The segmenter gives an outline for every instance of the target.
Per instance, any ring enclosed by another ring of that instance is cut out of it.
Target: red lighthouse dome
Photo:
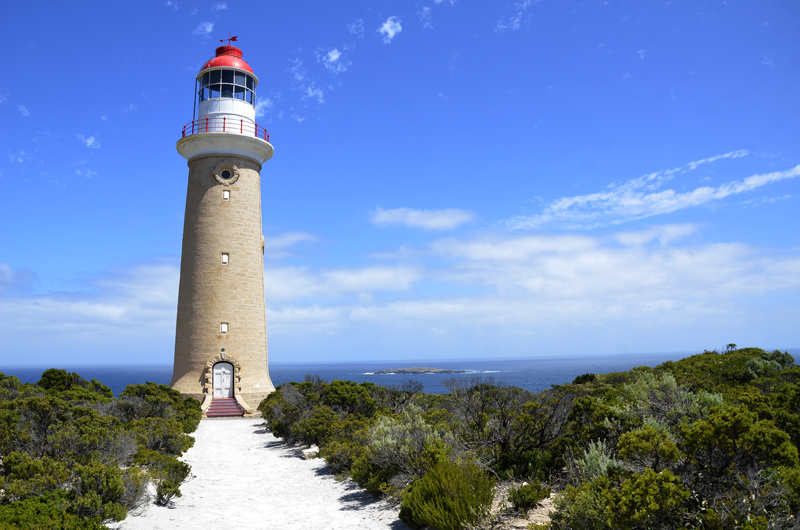
[[[230,46],[221,46],[216,49],[216,56],[206,62],[201,69],[201,73],[207,69],[224,67],[245,70],[255,75],[248,63],[242,59],[242,50],[237,47],[228,45]]]

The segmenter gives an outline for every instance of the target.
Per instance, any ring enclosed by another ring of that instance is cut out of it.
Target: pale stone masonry
[[[242,58],[241,50],[233,46],[219,46],[215,57],[206,62],[197,75],[197,118],[183,128],[176,150],[188,161],[189,172],[183,236],[173,375],[170,385],[185,395],[201,400],[204,412],[210,405],[212,397],[236,400],[247,415],[253,415],[257,406],[274,388],[269,376],[265,308],[263,262],[264,240],[262,232],[260,175],[262,164],[271,158],[274,151],[266,130],[255,123],[255,92],[258,80],[251,68]],[[227,411],[237,413],[238,407],[226,405]]]
[[[170,385],[182,393],[202,400],[211,390],[211,381],[206,381],[206,362],[212,357],[225,352],[228,362],[234,357],[242,365],[234,380],[234,391],[252,407],[257,407],[260,402],[274,387],[269,377],[264,292],[260,176],[261,165],[245,158],[226,156],[202,156],[189,161],[189,172],[183,240],[173,379]],[[215,175],[217,166],[237,167],[238,177],[232,184],[220,183]],[[222,253],[229,254],[229,263],[222,264]],[[228,333],[221,333],[220,326],[224,323],[228,325]],[[223,199],[223,190],[229,191],[229,199]]]

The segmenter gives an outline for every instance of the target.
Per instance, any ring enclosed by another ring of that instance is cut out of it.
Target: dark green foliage
[[[549,498],[551,492],[551,488],[542,486],[539,482],[533,482],[516,487],[509,490],[508,500],[516,510],[529,510],[533,508],[543,500]]]
[[[192,433],[199,424],[202,414],[199,402],[193,398],[181,396],[180,392],[167,386],[148,382],[143,385],[128,385],[122,393],[116,403],[118,413],[113,413],[126,423],[135,420],[145,418],[155,418],[174,419],[181,424],[185,433]]]
[[[191,467],[186,463],[166,455],[148,449],[143,449],[138,452],[134,461],[147,469],[150,477],[156,486],[156,504],[163,506],[167,505],[172,498],[182,496],[179,487],[190,475]]]
[[[36,529],[69,530],[100,530],[106,528],[98,518],[86,519],[75,514],[72,505],[73,494],[59,489],[59,491],[29,498],[6,504],[0,504],[0,530],[13,529]]]
[[[317,443],[335,474],[347,474],[373,494],[395,496],[404,491],[402,517],[412,525],[454,528],[477,523],[465,514],[480,515],[483,504],[452,484],[459,472],[461,485],[475,478],[463,469],[485,470],[497,477],[550,483],[556,492],[553,529],[650,529],[683,528],[725,529],[791,528],[800,513],[800,369],[788,353],[730,346],[723,353],[708,352],[652,368],[639,366],[627,372],[581,375],[569,385],[557,386],[535,394],[485,378],[467,378],[447,380],[448,395],[424,395],[412,382],[400,389],[338,381],[329,384],[314,376],[302,382],[283,385],[259,405],[274,434],[291,443]],[[520,509],[529,509],[545,491],[533,485],[512,492],[512,502]]]
[[[370,388],[369,384],[362,383],[361,385],[351,381],[347,381],[333,380],[330,385],[324,386],[322,394],[322,402],[333,410],[339,412],[343,412],[349,414],[359,414],[365,416],[370,416],[374,412],[376,404],[375,400],[370,395],[368,389]]]
[[[459,530],[482,521],[488,517],[494,494],[494,480],[486,475],[473,461],[455,462],[448,460],[441,460],[421,478],[415,481],[403,494],[399,518],[413,528],[428,526],[437,530]]]
[[[13,527],[28,528],[68,528],[85,529],[104,528],[103,522],[123,520],[129,511],[149,501],[146,491],[148,480],[156,484],[158,502],[166,503],[173,496],[180,495],[179,486],[189,474],[189,466],[177,459],[195,441],[183,431],[196,427],[200,414],[199,404],[194,400],[186,400],[177,392],[163,385],[146,384],[128,388],[122,399],[112,399],[110,390],[97,381],[86,381],[77,374],[53,369],[44,372],[39,385],[23,385],[16,379],[0,374],[0,498],[0,521]]]
[[[658,472],[648,468],[641,474],[636,474],[623,481],[619,488],[609,488],[603,492],[606,505],[607,520],[611,528],[625,529],[642,528],[674,528],[678,526],[682,513],[686,511],[683,502],[691,495],[678,477],[668,471]]]
[[[768,352],[759,348],[745,348],[737,350],[732,350],[721,354],[714,351],[696,355],[674,362],[668,361],[656,368],[661,371],[668,371],[674,374],[679,383],[690,388],[695,388],[718,392],[726,387],[736,386],[750,382],[759,377],[771,377],[794,366],[794,358],[789,354],[778,351]]]
[[[108,387],[95,380],[87,381],[78,374],[68,372],[62,369],[49,369],[44,371],[37,385],[44,390],[56,392],[71,393],[68,397],[73,400],[81,398],[90,401],[96,401],[102,398],[111,398],[114,394]]]
[[[309,415],[295,424],[294,429],[298,437],[310,443],[317,444],[322,444],[328,440],[332,434],[339,430],[339,416],[331,409],[325,406],[318,405],[309,411]]]
[[[597,380],[597,375],[592,373],[588,373],[577,376],[572,382],[573,385],[579,385],[593,382]]]

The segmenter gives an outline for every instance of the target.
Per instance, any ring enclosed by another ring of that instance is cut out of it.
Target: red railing
[[[211,132],[226,132],[235,134],[248,135],[263,139],[269,143],[269,133],[265,128],[256,124],[249,122],[245,123],[243,119],[235,119],[224,117],[222,118],[204,118],[190,122],[183,126],[182,137],[200,133]]]

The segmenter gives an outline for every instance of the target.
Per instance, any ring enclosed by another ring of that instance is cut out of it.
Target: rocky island
[[[466,370],[455,370],[426,367],[410,367],[406,368],[401,368],[381,370],[373,372],[375,375],[398,374],[455,374],[472,373],[472,371]]]

